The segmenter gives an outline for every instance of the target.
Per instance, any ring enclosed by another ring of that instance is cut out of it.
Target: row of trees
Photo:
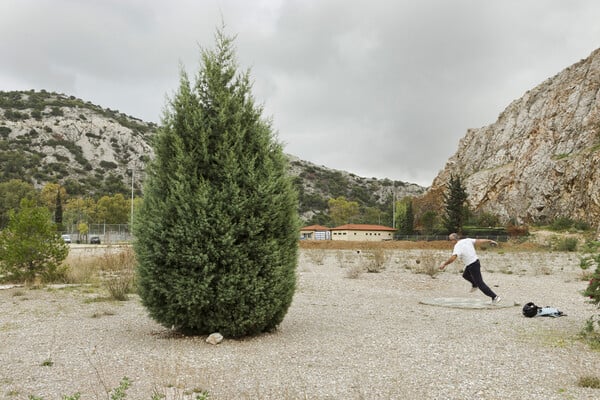
[[[397,228],[397,232],[401,235],[412,235],[418,232],[428,234],[441,233],[462,232],[465,223],[470,215],[467,204],[467,195],[466,190],[459,177],[452,175],[444,194],[444,212],[441,216],[437,211],[429,209],[418,210],[415,212],[413,198],[407,197],[389,204],[393,209],[391,213],[382,211],[378,209],[368,210],[362,209],[357,201],[348,200],[344,197],[329,199],[327,219],[322,218],[319,222],[324,225],[338,226],[349,223],[363,223],[391,225]],[[483,226],[490,226],[498,223],[498,219],[490,216],[484,218],[480,217],[476,222],[484,224]]]
[[[0,184],[0,229],[6,227],[9,221],[10,210],[19,211],[21,199],[27,199],[38,205],[46,208],[50,214],[51,220],[55,222],[59,231],[63,231],[70,227],[77,227],[81,224],[128,224],[131,220],[132,200],[119,193],[112,196],[106,195],[96,199],[91,197],[71,197],[64,187],[55,183],[46,184],[42,189],[37,190],[29,183],[15,179]],[[133,209],[137,210],[142,202],[142,198],[136,197],[133,201]]]
[[[324,225],[338,226],[348,223],[362,223],[391,225],[396,227],[400,235],[412,235],[416,233],[430,234],[454,232],[460,232],[468,218],[474,224],[484,226],[495,226],[498,222],[498,218],[485,214],[476,219],[471,216],[468,209],[466,191],[459,177],[451,176],[444,198],[445,212],[441,217],[437,212],[430,210],[414,210],[413,198],[407,197],[395,202],[395,209],[391,213],[375,208],[364,210],[358,202],[341,197],[328,199],[328,214],[318,222]],[[8,214],[10,210],[18,210],[21,199],[26,198],[46,207],[53,217],[60,231],[73,230],[85,232],[85,225],[94,224],[128,224],[131,220],[132,200],[119,193],[111,196],[106,195],[96,199],[91,197],[71,196],[63,186],[55,183],[49,183],[40,190],[35,190],[31,184],[18,180],[11,180],[0,184],[0,229],[8,224]],[[142,201],[141,197],[134,197],[132,209],[136,210],[140,208]]]

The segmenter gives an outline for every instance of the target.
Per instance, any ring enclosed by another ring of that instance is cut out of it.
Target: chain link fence
[[[71,226],[63,233],[70,236],[72,243],[79,243],[81,244],[90,243],[93,237],[98,237],[101,244],[110,244],[127,243],[131,242],[133,238],[131,233],[129,224],[89,224],[87,234],[79,232],[76,225]]]

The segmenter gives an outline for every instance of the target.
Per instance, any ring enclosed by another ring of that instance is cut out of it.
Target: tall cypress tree
[[[444,196],[445,206],[444,225],[448,233],[462,233],[464,223],[466,214],[466,204],[468,196],[465,188],[462,183],[460,176],[451,175],[450,179],[447,185],[447,190]]]
[[[59,231],[63,229],[62,227],[63,217],[62,198],[61,200],[60,187],[58,191],[57,189],[56,202],[54,217],[54,222],[55,222],[57,226]]]
[[[297,198],[287,171],[287,162],[281,146],[275,139],[270,122],[262,118],[262,108],[256,105],[251,94],[251,85],[248,72],[238,73],[232,39],[218,29],[215,50],[201,50],[202,64],[196,80],[192,86],[185,72],[181,72],[179,89],[170,102],[155,141],[155,158],[149,165],[144,191],[144,199],[135,223],[135,248],[138,259],[139,291],[143,303],[155,320],[165,326],[174,326],[185,333],[200,334],[219,332],[226,336],[237,337],[272,330],[282,321],[291,303],[295,289],[298,233]]]
[[[404,235],[410,235],[414,234],[414,214],[412,204],[412,199],[408,198],[406,202],[406,208],[403,213],[400,217],[398,223],[398,233]]]

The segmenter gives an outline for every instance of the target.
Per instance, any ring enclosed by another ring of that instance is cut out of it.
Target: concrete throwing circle
[[[432,298],[421,300],[419,304],[447,307],[452,308],[475,309],[487,309],[512,307],[515,303],[503,299],[499,304],[492,304],[490,299],[472,298],[444,297],[439,298]]]

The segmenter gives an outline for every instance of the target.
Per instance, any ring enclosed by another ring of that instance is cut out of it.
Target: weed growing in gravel
[[[366,261],[366,271],[372,273],[378,273],[382,271],[385,267],[390,258],[388,251],[382,248],[372,248],[374,249],[367,250],[364,254],[364,258]]]
[[[431,252],[426,251],[422,251],[419,255],[415,261],[415,265],[412,269],[414,273],[420,274],[424,274],[428,275],[432,278],[435,278],[440,271],[436,259],[435,255]]]
[[[168,396],[163,391],[159,391],[155,390],[151,397],[151,400],[163,400],[168,398],[175,400],[187,400],[185,399],[194,400],[209,400],[209,395],[208,391],[200,389],[195,389],[191,391],[192,392],[187,391],[183,393],[172,393]],[[194,395],[196,397],[189,397]]]
[[[119,384],[120,385],[113,389],[113,390],[110,397],[111,400],[121,400],[126,398],[126,391],[130,386],[130,382],[128,378],[127,377],[123,377]]]
[[[49,358],[47,359],[46,359],[39,365],[43,366],[47,366],[49,367],[54,365],[54,362]]]
[[[361,265],[351,265],[346,271],[346,277],[350,279],[355,279],[359,278],[364,271]]]
[[[104,275],[103,284],[113,299],[123,301],[128,299],[128,295],[134,287],[135,267],[136,266],[135,253],[131,247],[126,247],[116,253],[107,251],[102,258],[103,262],[103,269]]]
[[[115,315],[115,312],[110,310],[105,310],[101,312],[94,312],[91,316],[91,318],[99,318],[103,316],[110,316]]]
[[[324,260],[326,256],[326,251],[323,249],[314,249],[306,251],[306,254],[310,261],[316,265],[322,265],[324,264]]]
[[[123,377],[118,386],[113,389],[107,394],[111,397],[107,397],[111,400],[123,400],[127,398],[127,390],[131,384],[129,378]],[[62,400],[80,400],[81,394],[78,392],[72,395],[66,395],[62,396]],[[31,395],[27,397],[30,400],[45,400],[41,397]],[[154,400],[154,397],[151,398]]]
[[[600,315],[596,315],[589,318],[586,322],[580,334],[582,338],[591,348],[595,350],[600,351]]]
[[[355,251],[338,250],[335,254],[335,257],[339,267],[346,269],[345,276],[350,279],[355,279],[359,278],[362,273],[366,271],[363,265],[363,260],[361,250]]]
[[[339,267],[344,268],[348,266],[348,264],[352,264],[355,263],[357,256],[360,257],[360,251],[356,252],[350,252],[342,250],[338,250],[335,255],[337,263],[338,263]]]
[[[578,379],[577,384],[578,386],[586,388],[600,389],[600,378],[595,376],[583,376]]]
[[[587,287],[583,294],[587,298],[589,302],[600,308],[600,253],[595,252],[585,254],[580,260],[580,266],[583,270],[595,268],[593,273],[589,275],[589,282]],[[600,314],[597,314],[590,317],[587,321],[581,333],[584,340],[595,350],[600,350]],[[592,249],[592,250],[598,247],[587,247]],[[585,262],[581,261],[585,259]]]

